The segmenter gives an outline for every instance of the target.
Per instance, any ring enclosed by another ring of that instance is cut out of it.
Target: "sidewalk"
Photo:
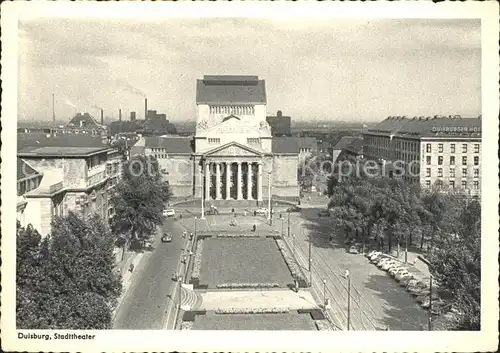
[[[117,304],[112,314],[113,318],[115,317],[122,302],[130,287],[133,278],[137,271],[138,266],[143,258],[144,253],[130,252],[126,252],[124,258],[122,262],[118,264],[118,268],[121,273],[122,277],[122,291],[120,296],[117,300]],[[130,271],[130,266],[133,265],[135,270]]]

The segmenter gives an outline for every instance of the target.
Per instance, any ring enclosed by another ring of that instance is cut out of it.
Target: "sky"
[[[474,117],[481,114],[481,31],[479,20],[409,19],[364,20],[330,19],[286,19],[240,18],[170,19],[159,21],[59,19],[39,19],[19,22],[19,62],[18,117],[22,120],[52,120],[52,92],[55,96],[55,111],[57,120],[69,120],[76,112],[86,111],[97,117],[101,107],[105,115],[117,119],[118,109],[122,109],[123,119],[128,119],[130,111],[136,111],[139,119],[143,117],[145,95],[148,99],[148,107],[167,114],[168,118],[175,121],[194,121],[196,114],[195,91],[196,79],[216,74],[257,75],[266,81],[268,116],[280,110],[294,120],[345,120],[375,122],[392,115],[420,116],[457,114]]]

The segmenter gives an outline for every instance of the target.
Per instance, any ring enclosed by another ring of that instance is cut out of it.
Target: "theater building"
[[[133,152],[153,155],[158,159],[163,176],[169,182],[175,197],[203,197],[207,200],[249,200],[258,203],[268,199],[269,191],[275,197],[294,200],[298,199],[299,193],[297,178],[297,171],[299,158],[297,141],[293,138],[273,138],[270,127],[266,119],[267,114],[266,107],[267,100],[265,82],[256,76],[205,76],[196,82],[196,131],[193,137],[144,137],[134,147]]]

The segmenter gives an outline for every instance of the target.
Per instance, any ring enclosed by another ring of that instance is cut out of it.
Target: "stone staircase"
[[[184,284],[181,287],[181,308],[185,311],[190,311],[195,310],[201,306],[202,301],[202,297],[192,289],[192,285],[188,285]]]

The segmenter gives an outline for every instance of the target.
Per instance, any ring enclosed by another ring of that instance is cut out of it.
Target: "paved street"
[[[187,242],[182,237],[182,233],[185,229],[176,221],[169,219],[163,225],[164,230],[172,233],[173,238],[171,243],[161,243],[159,237],[155,241],[155,250],[145,256],[142,262],[135,270],[135,274],[130,288],[117,312],[114,329],[163,329],[168,315],[169,328],[171,328],[174,317],[174,306],[169,296],[175,287],[175,282],[171,279],[173,271],[178,267],[182,250]],[[178,292],[173,300],[178,300]],[[170,315],[166,313],[172,311]]]
[[[311,242],[311,250],[313,262],[313,283],[319,298],[323,299],[325,290],[323,280],[326,279],[326,297],[330,298],[334,317],[341,327],[347,327],[347,280],[342,276],[348,268],[350,272],[351,282],[351,329],[358,330],[365,330],[384,329],[388,327],[392,330],[418,330],[426,324],[427,314],[404,289],[400,287],[392,278],[372,264],[362,255],[355,255],[347,253],[342,243],[335,243],[331,245],[328,241],[328,236],[333,230],[330,219],[317,217],[318,209],[309,208],[302,210],[301,214],[293,214],[291,221],[291,234],[295,234],[295,239],[288,239],[290,244],[295,247],[299,263],[306,269],[308,268],[309,238]]]

